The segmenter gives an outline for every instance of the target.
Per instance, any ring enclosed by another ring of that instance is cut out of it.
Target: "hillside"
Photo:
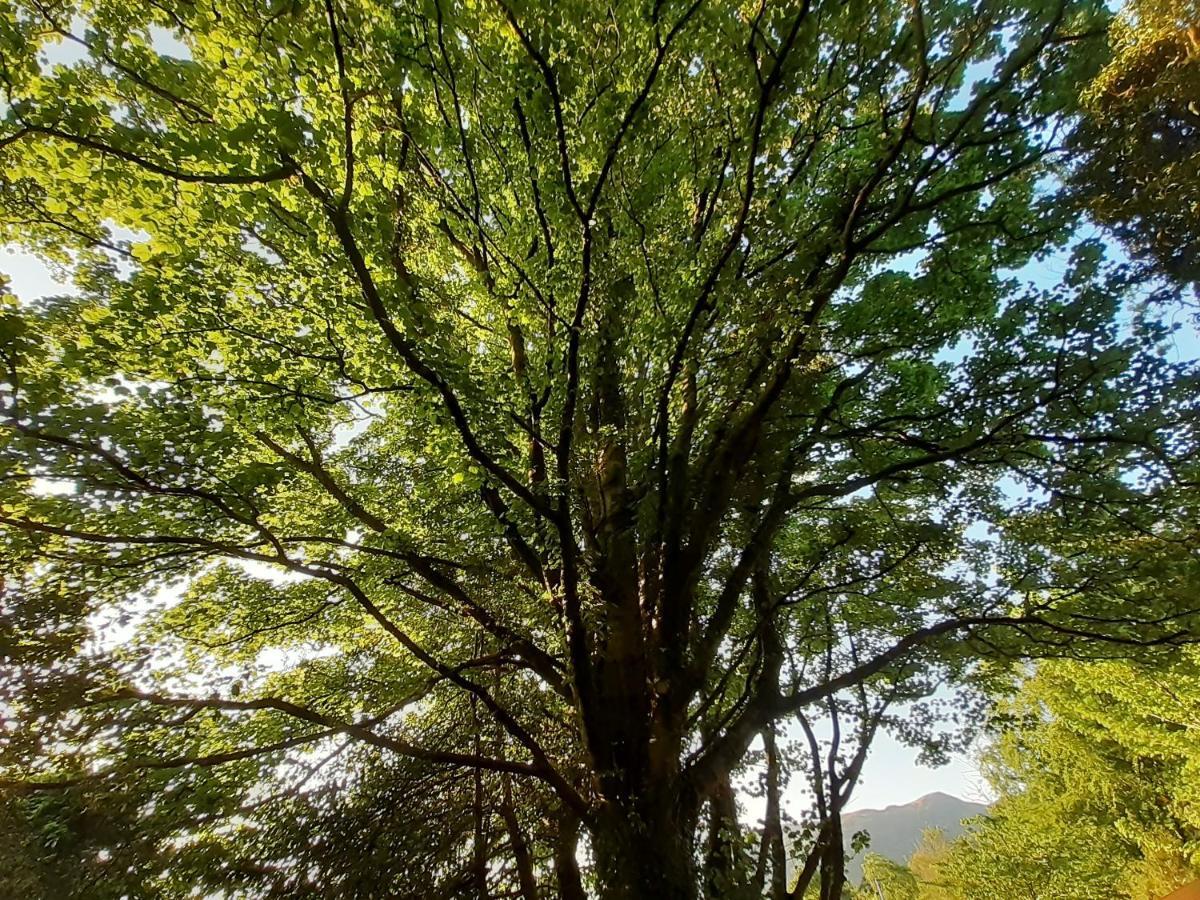
[[[936,792],[924,796],[907,804],[889,806],[881,810],[861,810],[845,814],[843,818],[843,830],[847,837],[861,830],[867,831],[871,838],[868,850],[899,862],[905,862],[920,840],[923,830],[931,828],[941,829],[951,839],[963,832],[962,820],[986,813],[987,805],[969,802],[941,792]],[[849,862],[848,873],[852,883],[857,883],[861,877],[862,853]]]

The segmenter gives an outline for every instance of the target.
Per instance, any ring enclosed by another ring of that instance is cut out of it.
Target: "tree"
[[[769,829],[752,878],[744,877],[733,783],[753,762],[806,771],[789,741],[759,755],[756,743],[797,718],[841,713],[846,744],[822,748],[827,815],[811,830],[823,900],[842,895],[840,820],[859,752],[881,726],[929,736],[885,713],[994,657],[1118,655],[1187,643],[1198,633],[1189,597],[1145,590],[1115,549],[1140,540],[1165,564],[1194,579],[1186,463],[1195,456],[1195,366],[1166,359],[1169,307],[1129,314],[1137,283],[1094,242],[1078,242],[1056,183],[1081,92],[1102,60],[1103,3],[531,3],[490,2],[31,0],[2,6],[2,233],[71,273],[76,294],[35,302],[4,296],[1,509],[7,704],[22,727],[3,736],[12,791],[95,790],[134,822],[109,841],[155,847],[149,893],[176,897],[205,884],[255,897],[311,891],[368,897],[399,870],[415,889],[455,896],[690,898],[719,888],[780,893],[781,829]],[[1012,272],[1053,252],[1071,259],[1062,285],[1023,286]]]
[[[1125,6],[1113,32],[1114,57],[1085,93],[1085,122],[1074,143],[1083,156],[1075,177],[1082,204],[1099,222],[1112,227],[1135,257],[1192,286],[1200,282],[1200,271],[1196,264],[1200,243],[1196,227],[1200,212],[1200,29],[1200,8],[1194,0],[1137,0]]]
[[[919,884],[912,872],[904,865],[875,854],[868,854],[863,863],[863,880],[855,896],[873,900],[919,900]]]
[[[955,895],[943,876],[943,866],[950,852],[951,843],[942,829],[933,828],[923,830],[920,841],[908,860],[907,867],[918,882],[918,895],[921,900],[955,900]]]
[[[1153,666],[1123,662],[1044,661],[1017,694],[999,707],[995,723],[999,734],[988,755],[990,778],[1001,794],[998,802],[976,828],[952,844],[938,862],[930,880],[955,900],[1006,895],[1057,900],[1102,896],[1155,900],[1200,876],[1200,822],[1196,815],[1196,767],[1200,762],[1194,717],[1199,705],[1196,652],[1190,651],[1167,665]]]

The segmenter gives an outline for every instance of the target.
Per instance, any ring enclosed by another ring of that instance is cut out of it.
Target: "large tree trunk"
[[[697,896],[697,876],[693,843],[695,810],[673,785],[664,784],[649,789],[643,796],[609,804],[601,811],[593,827],[592,838],[600,897],[604,900],[694,900]]]

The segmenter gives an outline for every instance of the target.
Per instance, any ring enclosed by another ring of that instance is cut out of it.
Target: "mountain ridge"
[[[968,801],[942,791],[932,791],[906,803],[890,804],[881,808],[867,808],[851,810],[843,813],[843,818],[867,814],[883,813],[898,809],[916,809],[925,808],[934,804],[948,801],[958,804],[982,807],[986,809],[986,805]]]
[[[927,829],[937,828],[943,831],[949,840],[953,840],[964,832],[963,820],[987,813],[987,804],[971,802],[940,791],[934,791],[905,804],[895,804],[879,809],[863,809],[843,814],[843,831],[848,837],[859,831],[865,831],[871,836],[868,848],[851,859],[847,865],[847,874],[853,884],[861,880],[863,859],[867,853],[875,853],[899,863],[905,863],[920,841],[922,833]]]

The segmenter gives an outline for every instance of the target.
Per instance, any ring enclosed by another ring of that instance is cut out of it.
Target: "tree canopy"
[[[233,896],[676,898],[842,896],[841,816],[875,734],[885,728],[938,754],[944,736],[929,695],[946,679],[987,684],[990,659],[1150,657],[1196,639],[1196,365],[1176,352],[1177,307],[1081,225],[1067,180],[1085,94],[1107,59],[1109,13],[1102,2],[518,2],[514,0],[16,0],[0,4],[0,236],[60,267],[75,287],[66,297],[0,299],[0,651],[5,655],[4,808],[19,876],[48,895],[176,897],[207,889]],[[810,783],[817,800],[789,884],[780,794],[789,777]],[[738,819],[736,783],[759,772],[768,815],[754,835]]]

